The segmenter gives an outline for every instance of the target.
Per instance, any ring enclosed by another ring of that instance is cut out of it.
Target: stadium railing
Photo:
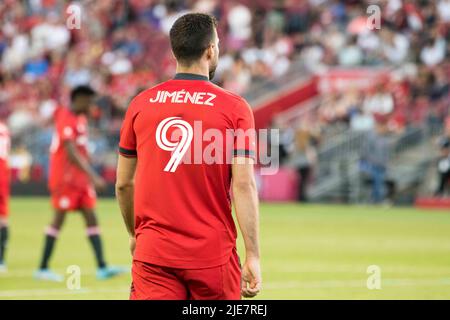
[[[309,191],[309,198],[314,201],[330,199],[339,199],[345,202],[360,202],[364,187],[360,178],[361,174],[359,164],[363,145],[368,132],[355,132],[349,131],[336,136],[319,149],[316,167],[316,177]],[[388,179],[395,181],[398,190],[404,190],[424,179],[424,167],[430,164],[434,156],[431,152],[423,152],[422,147],[430,142],[440,131],[436,128],[431,128],[424,126],[410,128],[398,136],[394,138],[391,149],[392,151],[388,167]],[[402,161],[407,158],[407,161]]]

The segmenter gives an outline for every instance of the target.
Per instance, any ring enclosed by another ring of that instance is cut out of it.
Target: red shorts
[[[215,267],[203,269],[178,269],[158,266],[139,261],[134,260],[132,268],[132,281],[130,299],[133,300],[241,300],[241,269],[238,256],[235,249],[230,257],[229,262],[223,265]]]
[[[51,191],[52,206],[55,210],[64,211],[70,211],[84,209],[93,209],[96,204],[96,198],[97,198],[95,190],[92,185],[87,186],[82,188],[78,188],[71,186],[66,186],[52,190]]]

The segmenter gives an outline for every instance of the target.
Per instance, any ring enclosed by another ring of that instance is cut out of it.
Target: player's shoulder
[[[222,100],[227,100],[232,103],[231,104],[232,106],[236,106],[235,105],[248,107],[249,106],[246,100],[242,97],[236,94],[217,85],[211,82],[210,81],[210,86],[215,90],[217,95],[221,97]]]

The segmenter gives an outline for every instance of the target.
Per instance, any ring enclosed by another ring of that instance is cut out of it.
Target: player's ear
[[[210,44],[207,49],[206,52],[207,55],[206,56],[208,60],[209,60],[213,59],[214,55],[214,44]]]

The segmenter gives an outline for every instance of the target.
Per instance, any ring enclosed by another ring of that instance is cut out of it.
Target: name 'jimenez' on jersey
[[[209,92],[189,92],[183,89],[179,91],[164,91],[158,90],[155,97],[148,99],[152,103],[163,103],[167,102],[174,103],[184,103],[184,104],[188,103],[192,104],[203,105],[214,106],[214,100],[217,96],[216,94]]]
[[[186,269],[191,268],[207,268],[221,265],[227,262],[235,249],[236,229],[232,216],[230,191],[231,183],[231,163],[182,163],[177,155],[190,154],[203,151],[191,146],[199,142],[204,148],[208,144],[192,130],[195,122],[201,121],[203,130],[213,129],[219,130],[225,135],[228,130],[243,130],[254,129],[254,118],[250,107],[245,100],[209,82],[207,77],[189,74],[177,74],[176,78],[144,91],[134,98],[128,109],[122,126],[119,151],[123,157],[138,157],[135,178],[134,202],[136,241],[135,260],[163,266]],[[244,150],[237,149],[237,145],[225,146],[219,151],[225,153],[229,152],[253,158],[255,151],[255,142],[249,142]],[[180,132],[178,141],[171,140],[177,131]]]

